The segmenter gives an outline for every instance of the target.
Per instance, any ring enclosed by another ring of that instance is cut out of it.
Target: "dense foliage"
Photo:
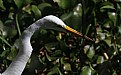
[[[36,32],[33,36],[31,40],[31,44],[32,44],[34,50],[30,59],[27,64],[25,69],[22,75],[121,75],[121,20],[121,0],[0,0],[0,72],[3,72],[9,65],[17,54],[18,50],[16,46],[17,45],[19,36],[21,36],[22,31],[35,21],[47,15],[53,15],[57,16],[62,19],[65,23],[71,27],[97,41],[93,42],[92,42],[76,36],[70,33],[56,32],[58,31],[52,30],[46,30],[42,29]]]

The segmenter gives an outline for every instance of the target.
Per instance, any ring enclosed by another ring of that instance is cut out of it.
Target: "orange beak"
[[[77,31],[68,26],[66,26],[65,29],[72,33],[76,34],[76,35],[84,38],[90,41],[94,41],[94,40],[86,36],[81,33],[80,33]]]

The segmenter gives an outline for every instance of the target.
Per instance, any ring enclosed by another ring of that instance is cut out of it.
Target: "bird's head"
[[[68,26],[60,19],[58,17],[51,15],[47,16],[46,16],[42,18],[42,19],[44,23],[43,24],[43,28],[46,29],[53,29],[59,31],[66,32],[67,31],[71,32],[75,34],[78,34],[79,36],[80,33]]]
[[[65,32],[66,31],[64,27],[66,27],[66,25],[62,20],[55,16],[51,15],[47,16],[46,16],[42,18],[43,24],[43,28],[46,29],[53,29],[59,31],[61,31]]]
[[[89,40],[93,40],[85,36],[82,35],[84,34],[82,34],[68,26],[60,19],[58,17],[51,15],[48,16],[46,16],[41,19],[43,23],[43,26],[41,26],[45,29],[53,29],[59,31],[65,32],[68,31],[72,33],[85,38]]]

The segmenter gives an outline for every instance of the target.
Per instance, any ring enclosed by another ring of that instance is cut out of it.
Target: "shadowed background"
[[[23,73],[23,75],[28,75],[26,74],[33,75],[98,75],[96,74],[103,75],[120,75],[121,68],[121,40],[120,42],[121,36],[121,21],[121,5],[120,0],[0,0],[0,72],[3,72],[9,65],[18,52],[16,45],[18,39],[22,32],[31,24],[37,20],[47,15],[53,15],[57,16],[63,20],[67,25],[97,41],[93,43],[70,33],[56,32],[58,31],[52,30],[46,30],[42,29],[36,32],[33,36],[31,40],[31,43],[34,49],[31,57]]]

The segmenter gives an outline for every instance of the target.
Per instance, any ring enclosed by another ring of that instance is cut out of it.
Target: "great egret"
[[[35,31],[39,29],[39,28],[54,29],[64,31],[66,30],[71,32],[84,38],[88,40],[93,41],[93,40],[86,36],[84,36],[80,33],[73,29],[68,26],[66,26],[64,22],[55,16],[51,15],[47,16],[46,16],[41,19],[40,19],[31,25],[25,30],[24,31],[19,39],[19,51],[17,55],[10,65],[1,75],[21,75],[26,65],[26,64],[30,57],[33,49],[32,48],[30,41],[31,38]]]

